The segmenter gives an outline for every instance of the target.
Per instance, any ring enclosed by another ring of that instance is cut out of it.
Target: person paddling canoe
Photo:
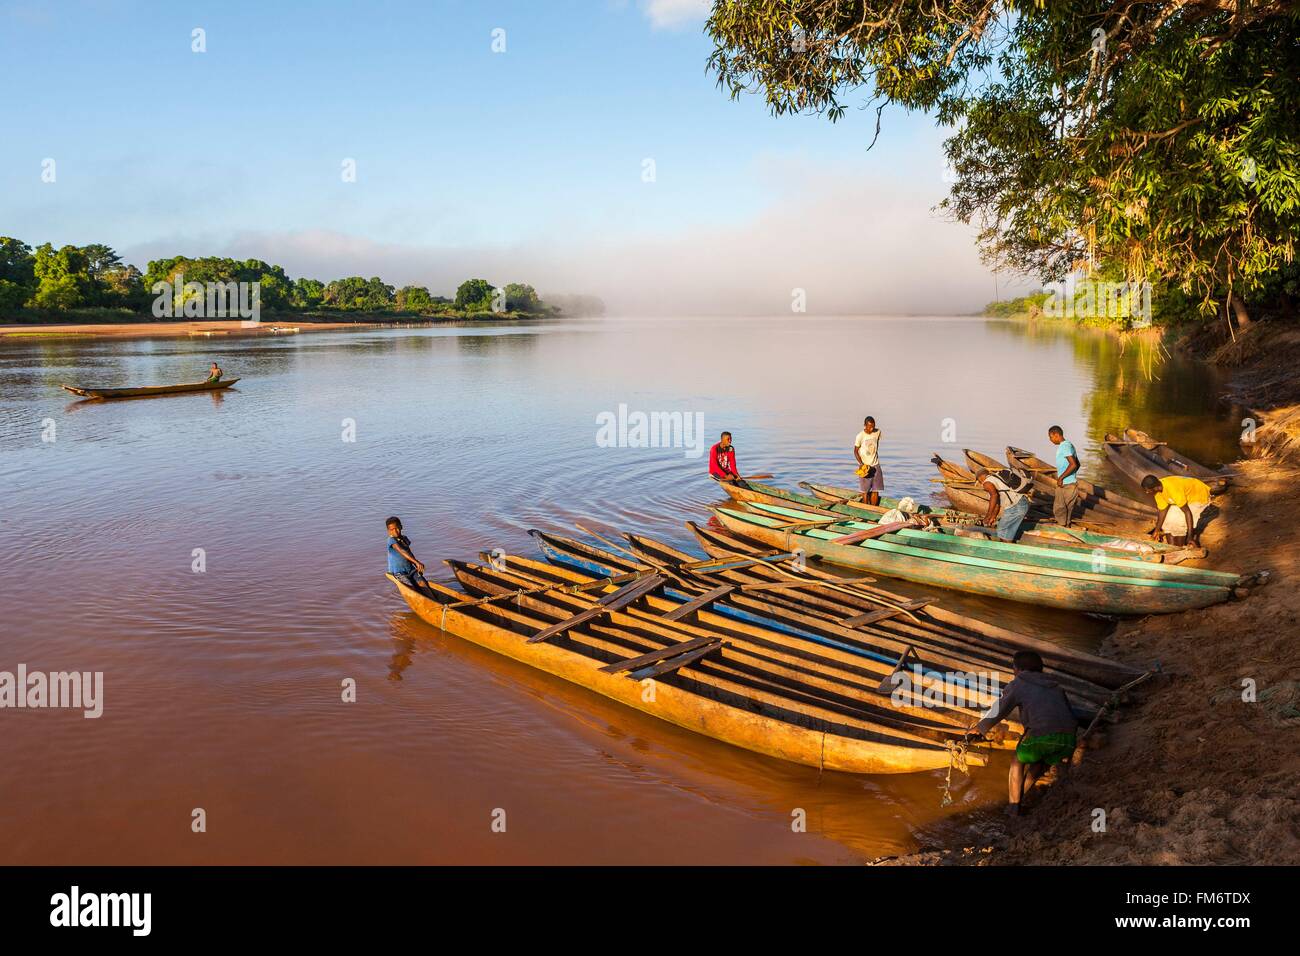
[[[1198,526],[1202,514],[1210,502],[1211,490],[1207,484],[1193,477],[1171,476],[1161,478],[1149,473],[1141,482],[1144,491],[1153,496],[1158,513],[1151,534],[1155,540],[1176,545],[1190,544],[1198,548],[1200,536]]]
[[[853,452],[858,464],[857,474],[863,502],[874,506],[879,505],[880,495],[884,489],[883,474],[879,459],[879,444],[882,434],[877,428],[874,417],[868,416],[864,419],[863,428],[855,437]]]
[[[735,481],[740,479],[734,446],[732,444],[732,434],[725,430],[720,437],[720,441],[711,447],[709,455],[709,467],[710,477],[717,481]]]
[[[984,735],[1017,708],[1024,731],[1016,749],[1016,760],[1012,763],[1008,778],[1008,815],[1020,815],[1022,798],[1048,767],[1059,764],[1061,777],[1066,776],[1076,745],[1078,723],[1065,693],[1056,681],[1043,673],[1044,661],[1036,651],[1023,650],[1015,653],[1012,660],[1014,678],[1003,690],[999,699],[972,729],[971,735]]]
[[[1030,500],[1024,488],[1013,488],[1008,479],[981,467],[975,474],[975,481],[982,486],[989,498],[989,505],[983,520],[984,526],[996,526],[996,534],[1002,541],[1014,542],[1018,536],[1019,530],[1029,511]]]
[[[214,360],[210,366],[208,379],[206,380],[209,384],[220,380],[223,374],[223,371]]]
[[[1049,440],[1056,448],[1056,485],[1053,506],[1054,523],[1066,528],[1070,527],[1073,510],[1078,498],[1078,473],[1080,465],[1075,446],[1065,438],[1061,425],[1052,425],[1048,431]]]
[[[393,516],[387,519],[386,524],[388,532],[388,571],[395,577],[417,591],[421,590],[421,584],[427,589],[428,583],[424,576],[425,565],[413,555],[410,540],[404,535],[400,518]]]

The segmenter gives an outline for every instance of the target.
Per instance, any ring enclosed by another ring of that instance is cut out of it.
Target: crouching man
[[[1028,650],[1015,652],[1013,659],[1014,678],[1004,689],[999,699],[972,729],[972,734],[984,735],[1018,708],[1024,733],[1016,749],[1016,759],[1011,765],[1008,781],[1009,803],[1006,812],[1012,816],[1020,815],[1022,798],[1049,766],[1060,764],[1060,775],[1064,778],[1076,745],[1077,722],[1067,696],[1057,682],[1043,673],[1043,660],[1038,653]]]

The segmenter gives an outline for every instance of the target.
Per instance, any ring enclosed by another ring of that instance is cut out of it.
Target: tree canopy
[[[1291,0],[1162,2],[1051,0],[956,0],[952,2],[886,2],[882,0],[717,0],[707,27],[716,45],[709,66],[732,98],[757,91],[774,113],[812,112],[840,120],[854,98],[876,108],[876,137],[884,104],[928,111],[953,132],[944,147],[956,179],[943,206],[963,222],[977,224],[982,251],[990,263],[1050,279],[1103,262],[1117,264],[1131,281],[1164,280],[1195,294],[1206,309],[1218,298],[1231,298],[1245,319],[1239,296],[1266,288],[1293,270],[1294,238],[1300,217],[1300,5]]]

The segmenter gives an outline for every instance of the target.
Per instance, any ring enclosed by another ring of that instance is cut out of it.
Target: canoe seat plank
[[[629,583],[602,598],[596,606],[583,611],[544,629],[528,639],[528,643],[537,643],[548,639],[605,614],[621,609],[649,593],[664,583],[663,575],[655,574]]]
[[[866,612],[844,619],[840,622],[842,626],[851,627],[859,627],[894,617],[900,614],[921,609],[931,603],[929,600],[916,600],[894,607],[883,608]]]
[[[909,659],[915,660],[919,663],[919,658],[913,646],[909,644],[904,649],[891,672],[882,679],[877,687],[877,693],[889,693],[893,687],[893,677],[905,667]]]
[[[676,670],[700,658],[717,651],[723,646],[723,642],[719,639],[706,645],[664,660],[657,664],[628,673],[629,679],[640,680],[657,677]]]
[[[703,636],[664,647],[639,656],[614,662],[598,669],[604,673],[617,673],[639,669],[651,664],[708,646],[721,645],[721,639],[710,636]]]
[[[736,589],[734,585],[726,584],[712,589],[698,596],[689,602],[680,606],[664,615],[663,619],[667,621],[677,621],[709,605],[726,596]]]

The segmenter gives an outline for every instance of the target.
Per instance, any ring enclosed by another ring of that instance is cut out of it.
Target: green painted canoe
[[[1204,549],[1183,547],[1087,531],[1076,528],[1066,529],[1054,524],[1028,521],[1022,526],[1024,530],[1017,545],[1077,552],[1092,558],[1099,549],[1108,557],[1175,564],[1193,557],[1204,557]],[[741,481],[721,484],[728,495],[738,501],[812,508],[874,523],[888,509],[836,499],[844,497],[829,493],[844,490],[804,483],[804,487],[824,489],[825,498],[798,493],[752,481]],[[951,534],[957,526],[980,528],[969,515],[944,509],[926,509],[925,513],[954,524],[942,526],[944,531]],[[966,540],[979,541],[973,537]]]
[[[716,518],[729,532],[785,550],[801,549],[809,556],[922,584],[1049,607],[1121,615],[1168,613],[1213,605],[1228,600],[1241,578],[1227,574],[1222,584],[1204,583],[1200,580],[1153,578],[1137,572],[1196,570],[1127,561],[1137,567],[1112,567],[1122,562],[1106,562],[1104,573],[1040,563],[1024,563],[1023,556],[1011,552],[1003,559],[925,544],[905,532],[848,545],[835,543],[834,539],[865,527],[867,523],[847,521],[824,527],[785,528],[802,520],[816,520],[821,516],[798,517],[809,512],[750,503],[747,511],[723,507],[713,508]],[[912,532],[925,538],[928,532]]]

